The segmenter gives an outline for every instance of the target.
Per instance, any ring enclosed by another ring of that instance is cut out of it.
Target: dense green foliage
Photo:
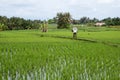
[[[120,18],[119,17],[109,18],[111,17],[107,18],[106,18],[102,20],[100,20],[95,18],[91,19],[88,17],[83,17],[78,20],[73,19],[73,22],[71,23],[76,24],[85,24],[92,25],[92,26],[97,22],[105,22],[105,25],[108,26],[119,26],[120,24]]]
[[[71,22],[71,17],[70,13],[57,13],[57,18],[56,16],[57,20],[57,26],[58,24],[57,28],[60,29],[66,28],[70,28]]]
[[[78,40],[72,40],[72,33],[70,30],[62,29],[56,29],[52,26],[57,26],[55,25],[50,25],[49,28],[49,32],[45,33],[40,32],[40,30],[20,30],[14,31],[16,30],[10,31],[6,31],[0,32],[0,80],[119,80],[120,78],[120,35],[120,31],[113,31],[116,29],[112,28],[104,28],[102,27],[98,29],[94,28],[79,28],[78,36]],[[101,41],[113,44],[116,44],[117,46],[106,44],[101,43]],[[99,42],[95,43],[94,43],[88,40],[95,40]],[[88,41],[83,41],[86,40]]]
[[[0,31],[3,31],[8,29],[9,28],[5,25],[1,23],[0,24]]]
[[[9,29],[7,30],[20,30],[23,29],[21,30],[26,29],[38,29],[40,26],[41,21],[39,20],[26,20],[22,18],[16,17],[14,17],[8,18],[4,16],[0,16],[0,24],[3,24],[5,26],[3,27],[7,27],[3,29],[5,30]]]
[[[65,28],[70,28],[70,25],[73,24],[79,24],[91,26],[95,25],[96,22],[105,22],[106,26],[120,26],[120,18],[118,17],[112,18],[108,17],[110,18],[106,18],[102,20],[100,20],[96,18],[91,19],[88,17],[83,17],[77,20],[76,19],[72,19],[70,13],[57,13],[57,16],[55,17],[52,18],[54,19],[49,19],[47,22],[50,24],[55,24],[59,25],[56,27],[60,29]],[[12,17],[8,18],[5,16],[0,16],[0,31],[3,30],[17,30],[32,29],[39,29],[41,24],[43,21],[39,20],[31,20],[29,19],[27,20],[23,18],[17,17]]]
[[[113,18],[108,17],[110,18],[106,18],[101,21],[103,21],[107,24],[105,25],[112,26],[120,25],[120,18],[119,17]]]
[[[88,17],[84,17],[80,18],[80,20],[75,20],[74,18],[72,23],[75,24],[82,24],[95,23],[99,21],[99,20],[95,18],[91,19]]]

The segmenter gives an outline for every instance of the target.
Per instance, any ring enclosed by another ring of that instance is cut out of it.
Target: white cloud
[[[75,5],[79,4],[79,2],[78,4],[79,0],[70,0],[69,4],[71,5]]]
[[[120,7],[120,0],[1,0],[0,3],[0,15],[4,15],[9,17],[14,16],[22,17],[27,18],[38,19],[42,19],[51,18],[57,15],[55,14],[58,12],[69,12],[71,13],[73,17],[78,18],[82,17],[83,16],[94,17],[98,17],[98,19],[101,15],[102,17],[113,16],[120,16],[120,15],[117,14],[120,14],[120,11],[118,11]]]
[[[98,3],[105,4],[111,3],[115,1],[116,0],[97,0]]]

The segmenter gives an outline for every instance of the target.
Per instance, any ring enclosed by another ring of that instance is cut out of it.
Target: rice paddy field
[[[72,33],[70,29],[66,30],[67,29],[59,29],[61,30],[53,29],[49,29],[48,32],[44,33],[39,30],[27,30],[1,31],[0,34],[0,80],[120,80],[120,30],[118,29],[98,28],[100,29],[92,28],[88,28],[84,29],[82,28],[78,30],[77,39],[72,39]]]

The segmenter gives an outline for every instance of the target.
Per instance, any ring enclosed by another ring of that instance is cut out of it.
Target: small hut
[[[95,26],[104,26],[106,24],[103,22],[99,22],[95,23]]]

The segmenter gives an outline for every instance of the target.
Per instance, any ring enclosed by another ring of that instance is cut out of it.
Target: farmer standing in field
[[[77,39],[77,31],[78,31],[77,27],[73,27],[72,31],[73,33],[73,39]]]

